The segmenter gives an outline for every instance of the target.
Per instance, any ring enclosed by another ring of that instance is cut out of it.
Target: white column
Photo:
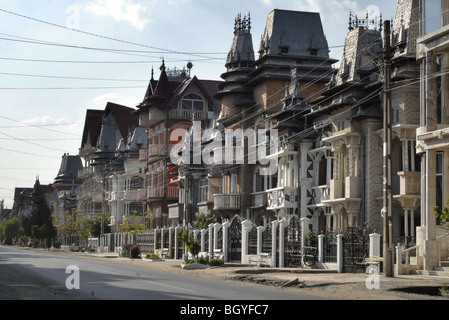
[[[284,219],[281,220],[279,224],[279,267],[281,268],[285,267],[284,263],[285,259],[285,242],[284,244],[285,236],[285,229],[288,225],[289,224],[288,220],[284,218]]]
[[[223,231],[223,239],[222,249],[223,257],[223,261],[226,262],[228,261],[228,239],[229,233],[228,235],[229,228],[231,224],[228,220],[227,222],[226,222],[222,225]]]
[[[277,243],[276,239],[278,228],[279,222],[280,221],[276,220],[272,222],[272,246],[271,267],[275,268],[276,267]]]
[[[345,235],[341,234],[338,234],[337,237],[337,265],[338,273],[342,273],[343,271],[343,236]]]
[[[252,227],[252,222],[249,220],[245,220],[243,221],[242,222],[242,259],[241,263],[247,263],[248,249],[249,243],[249,234]]]

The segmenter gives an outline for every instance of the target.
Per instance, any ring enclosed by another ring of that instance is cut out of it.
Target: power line
[[[204,58],[213,59],[217,59],[221,60],[221,59],[188,52],[179,51],[161,48],[142,44],[124,40],[114,38],[98,34],[77,29],[70,28],[54,23],[42,20],[10,11],[0,8],[0,11],[8,14],[17,16],[26,19],[30,20],[49,25],[55,27],[79,33],[104,39],[131,45],[148,48],[153,50],[162,51],[165,53],[170,53],[184,55],[194,56]]]

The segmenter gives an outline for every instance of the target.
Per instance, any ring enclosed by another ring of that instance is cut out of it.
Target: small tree
[[[19,218],[13,218],[5,221],[3,223],[0,227],[0,239],[6,239],[8,243],[15,239],[19,236],[20,228]]]
[[[183,241],[190,253],[196,258],[201,250],[201,243],[197,240],[194,239],[194,237],[193,232],[191,235],[188,229],[186,229],[179,237],[180,240]]]

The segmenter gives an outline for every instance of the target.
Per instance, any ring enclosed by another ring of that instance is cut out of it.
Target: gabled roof
[[[101,130],[101,124],[104,113],[104,110],[87,110],[86,115],[85,122],[81,147],[83,148],[85,144],[89,144],[95,147],[99,135]]]
[[[105,115],[112,114],[114,117],[117,125],[122,136],[122,137],[126,137],[128,134],[130,129],[137,127],[139,125],[138,116],[134,113],[135,109],[131,108],[121,105],[109,102],[108,102],[104,112]]]
[[[157,81],[151,80],[144,100],[136,107],[140,110],[144,110],[150,107],[157,107],[163,109],[172,109],[192,86],[197,86],[208,102],[212,107],[219,107],[219,101],[214,99],[214,95],[219,91],[218,86],[221,81],[207,80],[200,80],[195,76],[192,78],[188,78],[182,81],[176,80],[172,80],[167,74],[164,63],[163,63],[159,80]],[[154,87],[153,95],[149,95],[150,89]]]

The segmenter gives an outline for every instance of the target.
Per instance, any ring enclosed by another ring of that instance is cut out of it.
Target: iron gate
[[[364,229],[357,227],[348,227],[344,234],[343,241],[343,272],[348,273],[355,273],[363,260],[368,256],[369,252],[369,233]]]
[[[242,252],[241,248],[242,244],[242,225],[241,220],[239,216],[235,216],[232,220],[229,228],[228,239],[228,261],[232,262],[233,261],[241,261],[241,256]]]
[[[285,250],[285,266],[290,267],[297,267],[301,266],[301,256],[302,238],[301,225],[299,219],[296,217],[292,217],[287,227],[285,234],[284,244]]]

